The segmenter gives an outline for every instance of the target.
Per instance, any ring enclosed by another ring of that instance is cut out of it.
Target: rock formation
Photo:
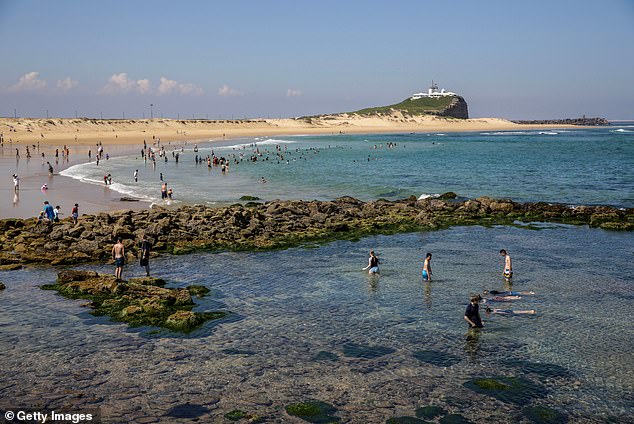
[[[64,265],[98,261],[110,261],[111,249],[116,237],[123,238],[128,261],[136,261],[140,237],[144,232],[153,244],[153,253],[164,252],[179,254],[202,250],[253,250],[278,249],[339,239],[354,239],[373,234],[437,230],[458,225],[479,225],[512,224],[517,221],[527,222],[542,221],[581,224],[613,230],[634,231],[634,209],[619,209],[607,206],[572,206],[542,203],[522,203],[485,197],[471,200],[455,200],[449,195],[442,198],[418,200],[414,197],[395,201],[380,200],[365,202],[346,196],[332,201],[275,201],[264,203],[251,202],[222,208],[212,208],[200,205],[183,206],[172,210],[160,208],[138,211],[127,210],[82,216],[76,226],[70,218],[54,224],[37,224],[35,219],[0,219],[0,265],[6,265],[10,268],[29,263]]]

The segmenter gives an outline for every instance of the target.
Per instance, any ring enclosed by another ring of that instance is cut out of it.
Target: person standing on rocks
[[[513,275],[512,262],[510,255],[509,255],[505,249],[501,249],[500,251],[500,255],[505,257],[505,264],[504,268],[503,275],[506,281],[510,283],[511,280]]]
[[[78,211],[78,203],[75,203],[73,208],[72,209],[71,214],[73,221],[76,226],[77,223],[79,214]]]
[[[122,271],[125,260],[125,251],[124,246],[120,237],[117,237],[117,243],[113,246],[112,253],[112,257],[115,262],[115,275],[117,281],[121,281]]]
[[[50,205],[48,201],[45,201],[44,203],[44,207],[43,211],[47,219],[51,222],[53,222],[54,216],[54,208]]]
[[[148,240],[146,235],[144,233],[140,246],[140,265],[145,268],[146,276],[150,276],[149,260],[150,256],[151,244]]]
[[[372,250],[371,249],[368,264],[369,265],[362,269],[363,270],[369,270],[369,274],[375,274],[379,273],[379,260],[374,251]]]

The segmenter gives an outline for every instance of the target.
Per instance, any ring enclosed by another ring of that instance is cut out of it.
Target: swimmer
[[[531,295],[535,295],[535,292],[531,291],[501,291],[493,290],[487,291],[486,289],[483,293],[483,294],[488,295],[488,294],[498,296],[512,296]]]
[[[431,253],[427,253],[424,261],[422,273],[422,277],[424,281],[431,281],[431,278],[432,272],[430,263],[432,258],[432,254]]]
[[[41,187],[41,190],[44,191],[48,190],[48,188],[47,184],[43,184]]]
[[[375,274],[379,273],[379,264],[380,262],[378,258],[373,250],[371,250],[368,262],[368,266],[362,269],[363,271],[368,270],[369,274]]]
[[[494,296],[496,297],[488,298],[484,299],[485,301],[492,302],[505,302],[517,300],[522,300],[521,296]]]
[[[505,257],[505,263],[503,275],[506,281],[510,281],[512,279],[513,273],[512,265],[512,261],[510,256],[505,249],[501,249],[500,251],[500,255]]]
[[[491,308],[487,307],[485,311],[489,314],[492,313],[503,315],[535,315],[536,313],[537,312],[533,309],[529,310],[515,310],[503,309]]]

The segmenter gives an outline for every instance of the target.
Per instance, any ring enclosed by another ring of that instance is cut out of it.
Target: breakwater
[[[583,117],[581,118],[553,119],[549,120],[514,120],[510,121],[517,124],[534,125],[568,125],[591,126],[600,126],[609,125],[609,122],[606,118],[594,117],[589,118]]]
[[[138,242],[144,233],[153,245],[153,253],[162,252],[181,254],[202,250],[267,250],[346,239],[356,239],[369,235],[438,230],[452,226],[469,225],[511,225],[515,222],[548,221],[628,231],[634,230],[634,208],[620,209],[607,206],[572,206],[542,203],[524,203],[485,197],[468,200],[456,200],[454,193],[447,193],[439,198],[418,200],[414,197],[395,201],[380,200],[365,202],[349,197],[342,197],[332,201],[275,201],[264,203],[251,202],[220,208],[212,208],[199,205],[184,206],[170,210],[161,208],[139,211],[126,210],[81,216],[76,226],[69,218],[53,224],[37,223],[35,219],[0,219],[0,269],[13,269],[29,263],[67,265],[99,261],[109,261],[113,242],[118,236],[123,239],[128,261],[134,261],[138,256]]]

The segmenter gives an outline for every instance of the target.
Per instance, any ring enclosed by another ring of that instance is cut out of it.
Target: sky
[[[0,0],[0,116],[134,118],[138,117],[205,118],[211,119],[289,117],[350,111],[400,102],[412,93],[426,90],[432,80],[466,98],[471,117],[499,117],[511,119],[540,119],[591,116],[634,120],[634,0],[488,1],[455,0],[451,1],[394,0],[388,1],[321,0],[143,1]]]

